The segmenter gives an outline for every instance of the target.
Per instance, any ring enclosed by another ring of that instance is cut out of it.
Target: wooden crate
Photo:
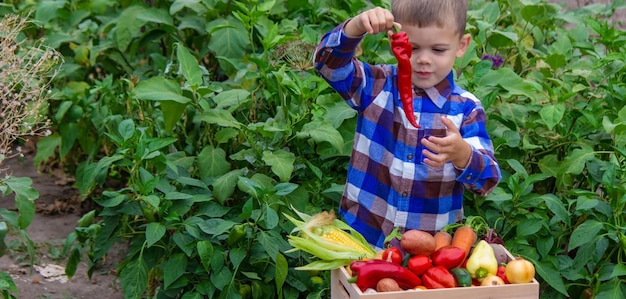
[[[533,278],[533,282],[525,284],[511,284],[495,286],[465,287],[442,289],[434,289],[414,291],[409,290],[405,291],[365,294],[353,283],[348,282],[348,273],[344,267],[331,271],[331,299],[539,299],[539,283]],[[506,252],[510,259],[514,258],[507,250]]]

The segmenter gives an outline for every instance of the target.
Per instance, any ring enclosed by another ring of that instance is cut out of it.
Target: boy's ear
[[[459,42],[459,46],[456,55],[456,57],[459,58],[463,56],[468,48],[471,42],[471,35],[469,34],[466,34],[462,35]]]

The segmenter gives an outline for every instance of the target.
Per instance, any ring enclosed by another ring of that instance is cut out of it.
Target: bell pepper
[[[450,269],[457,267],[464,261],[465,257],[465,250],[462,249],[456,246],[449,245],[436,250],[431,256],[432,261],[435,266],[442,266],[449,270]]]
[[[481,240],[476,245],[467,261],[466,268],[469,272],[472,277],[480,282],[487,276],[494,276],[497,274],[498,266],[498,262],[495,256],[493,248],[485,241]]]
[[[428,269],[432,267],[433,265],[432,261],[428,256],[424,255],[415,255],[410,257],[407,264],[407,268],[416,275],[420,276],[421,275]]]
[[[506,269],[506,265],[504,264],[502,264],[498,266],[498,270],[497,271],[496,276],[500,277],[504,282],[506,284],[510,284],[510,283],[507,278],[505,273]]]
[[[456,281],[454,277],[445,267],[441,266],[435,266],[426,270],[426,271],[422,276],[422,281],[424,286],[429,289],[450,288],[456,287]]]
[[[383,260],[373,259],[362,261],[364,260],[353,261],[350,265],[353,275],[357,277],[355,282],[362,292],[369,288],[375,288],[379,280],[383,278],[391,278],[395,280],[402,289],[412,289],[420,285],[421,285],[421,279],[411,271],[401,265]]]

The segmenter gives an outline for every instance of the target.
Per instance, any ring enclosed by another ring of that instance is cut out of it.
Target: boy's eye
[[[447,50],[446,49],[434,48],[433,51],[439,53],[443,53]]]

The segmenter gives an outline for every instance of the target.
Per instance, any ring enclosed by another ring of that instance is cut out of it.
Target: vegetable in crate
[[[412,255],[417,255],[421,254],[429,256],[434,252],[436,247],[436,243],[433,235],[427,232],[415,229],[411,229],[404,232],[401,237],[400,242],[400,247],[406,252]]]
[[[457,288],[458,287],[468,287],[472,286],[472,280],[471,276],[467,270],[468,269],[458,267],[449,270],[455,279]]]
[[[382,254],[381,259],[398,264],[402,264],[403,260],[403,254],[402,252],[399,248],[392,246],[384,250]]]
[[[288,219],[296,226],[288,237],[289,244],[294,247],[286,252],[292,252],[300,250],[304,251],[318,258],[319,260],[314,261],[307,265],[294,268],[298,270],[330,270],[349,265],[352,261],[368,258],[373,258],[376,253],[373,247],[367,242],[363,236],[344,222],[336,218],[334,212],[323,211],[312,216],[298,211],[293,207],[294,212],[303,220],[298,220],[289,215],[284,215]]]
[[[421,275],[427,270],[433,266],[432,260],[428,256],[424,255],[414,255],[409,258],[407,263],[407,267],[410,271],[419,276]]]
[[[456,281],[453,275],[445,268],[441,266],[435,266],[428,269],[422,276],[422,281],[424,286],[429,289],[452,288],[456,287]]]
[[[469,272],[472,277],[480,282],[484,279],[489,276],[496,276],[498,268],[498,263],[495,257],[493,249],[485,240],[481,240],[476,245],[468,259],[466,264],[466,268]]]
[[[529,261],[523,258],[520,257],[508,262],[505,269],[505,275],[508,281],[513,284],[524,283],[529,283],[533,280],[535,273],[535,269],[533,264]]]
[[[355,279],[356,285],[363,291],[369,288],[375,288],[380,280],[384,278],[391,278],[395,280],[402,289],[412,289],[421,285],[421,281],[419,277],[401,265],[382,260],[375,259],[363,260],[354,261],[349,265]]]
[[[434,252],[431,256],[432,261],[435,266],[442,266],[449,270],[458,266],[465,260],[465,251],[458,247],[450,245],[451,246],[446,246],[439,249]]]

